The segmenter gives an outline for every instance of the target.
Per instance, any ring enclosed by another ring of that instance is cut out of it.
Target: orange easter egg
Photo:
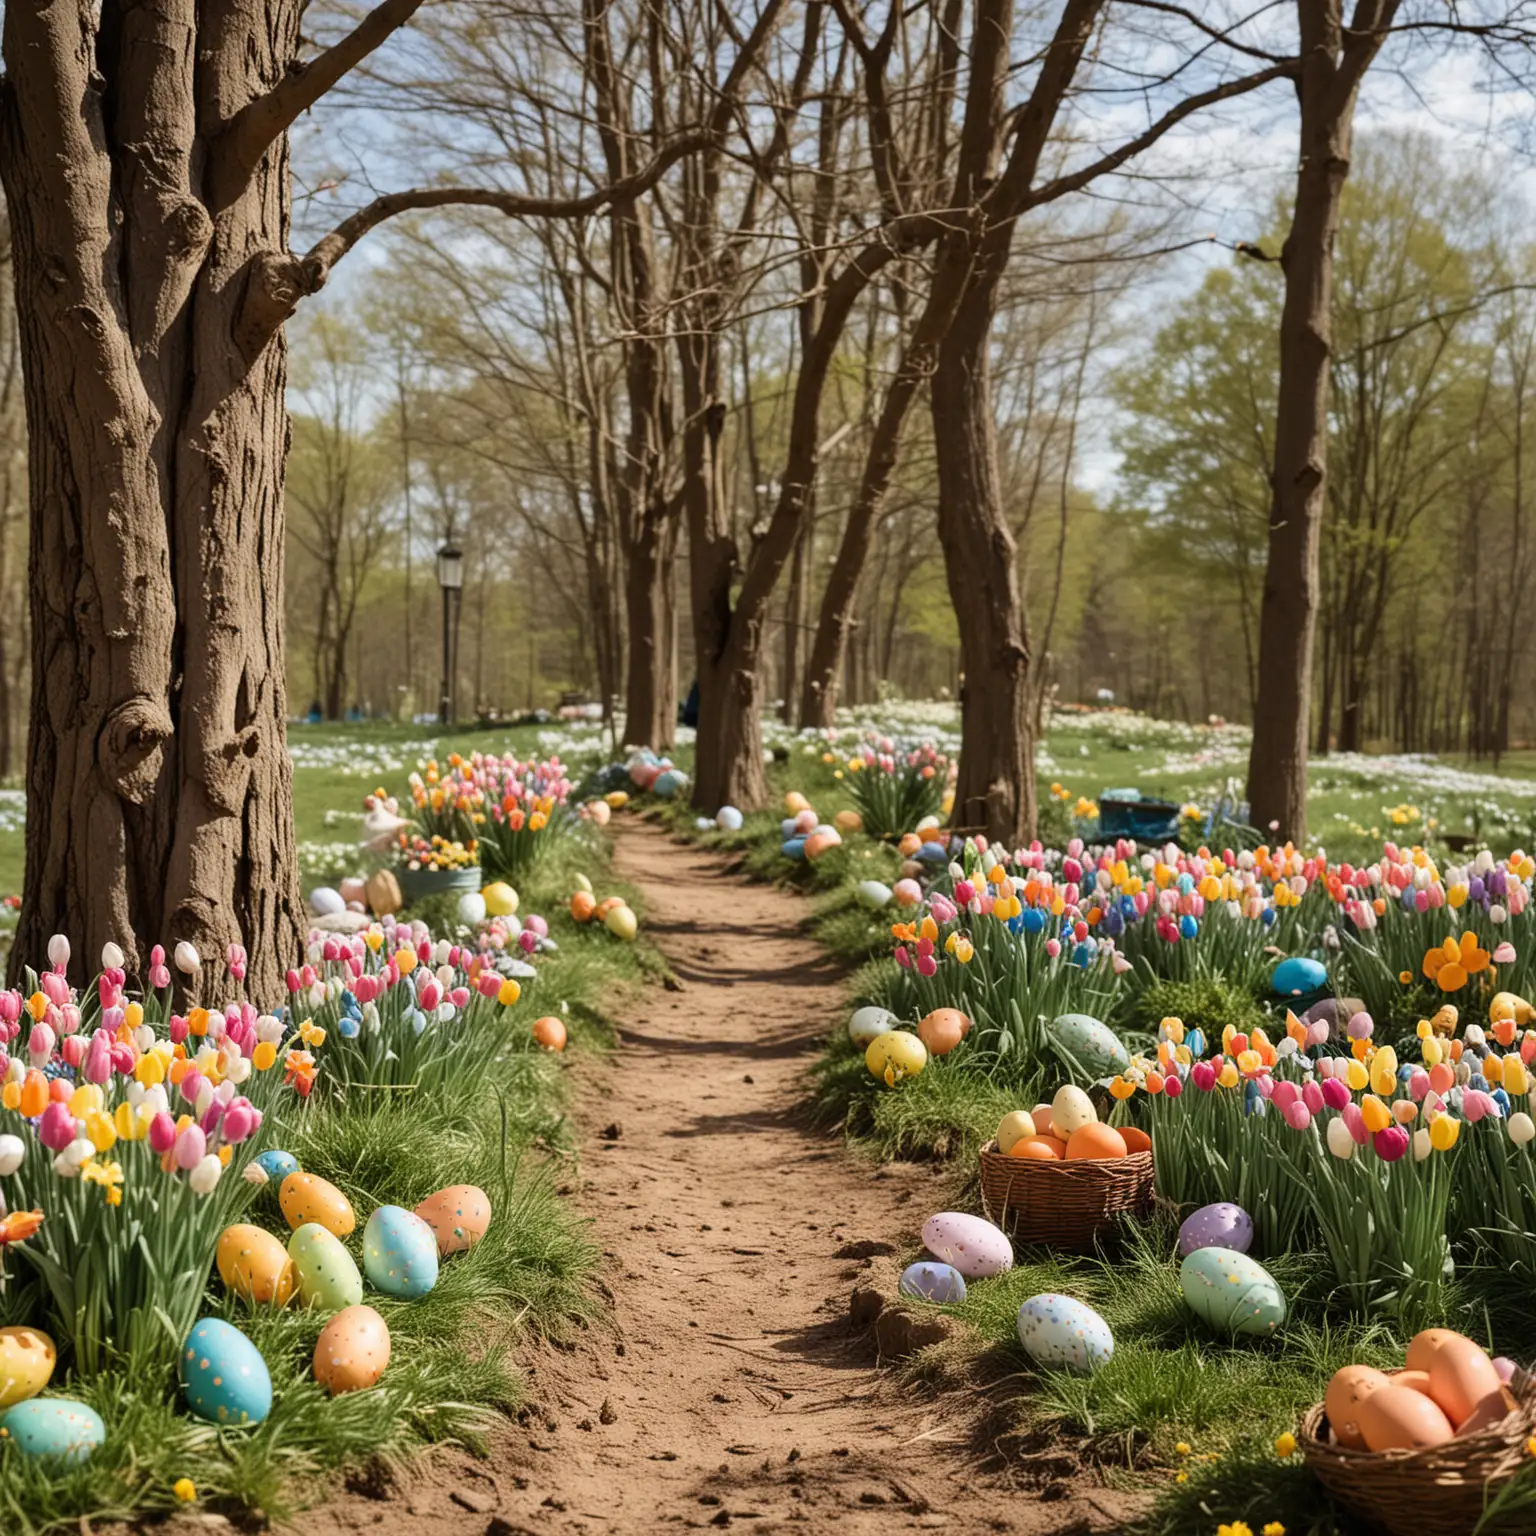
[[[1443,1328],[1430,1328],[1421,1331],[1410,1341],[1406,1352],[1405,1365],[1409,1371],[1427,1373],[1442,1345],[1454,1340],[1466,1338],[1462,1334]]]
[[[345,1195],[331,1183],[317,1176],[298,1171],[285,1176],[279,1191],[279,1204],[290,1228],[296,1231],[307,1223],[317,1224],[339,1239],[349,1236],[355,1228],[355,1214]]]
[[[1419,1449],[1443,1444],[1452,1437],[1452,1426],[1433,1398],[1404,1387],[1396,1386],[1389,1381],[1367,1395],[1358,1405],[1358,1425],[1367,1449],[1378,1452],[1394,1449]]]
[[[1118,1128],[1128,1153],[1148,1152],[1152,1150],[1152,1141],[1148,1133],[1136,1127],[1123,1126]]]
[[[263,1228],[244,1223],[228,1226],[217,1241],[216,1264],[221,1279],[227,1288],[249,1301],[259,1304],[285,1305],[293,1295],[297,1282],[295,1267],[283,1243]]]
[[[439,1254],[445,1256],[470,1249],[484,1237],[491,1221],[491,1203],[484,1191],[472,1185],[453,1185],[437,1191],[418,1204],[414,1213],[432,1229],[436,1237]]]
[[[1060,1160],[1066,1156],[1067,1144],[1054,1136],[1046,1135],[1038,1135],[1022,1139],[1014,1145],[1008,1155],[1042,1160],[1046,1158]]]
[[[578,891],[572,895],[570,903],[570,914],[577,923],[586,923],[592,920],[597,904],[596,899],[591,892]]]
[[[1119,1130],[1098,1122],[1091,1122],[1074,1131],[1066,1143],[1066,1159],[1071,1160],[1104,1160],[1121,1158],[1127,1155],[1127,1145]]]
[[[347,1307],[336,1313],[322,1331],[314,1349],[313,1366],[315,1377],[333,1395],[370,1388],[378,1382],[390,1362],[391,1343],[388,1327],[379,1313],[369,1306],[360,1304]]]
[[[1042,1104],[1036,1106],[1031,1113],[1037,1134],[1044,1135],[1053,1135],[1053,1113],[1050,1104]]]
[[[1489,1356],[1473,1340],[1462,1338],[1444,1341],[1438,1348],[1428,1369],[1430,1395],[1457,1429],[1468,1420],[1479,1403],[1499,1389],[1502,1384]]]
[[[567,1040],[567,1033],[565,1025],[557,1016],[545,1016],[535,1021],[532,1027],[532,1036],[536,1043],[546,1050],[557,1052],[563,1051]]]
[[[1359,1409],[1367,1397],[1388,1385],[1389,1379],[1383,1372],[1367,1366],[1351,1365],[1340,1368],[1334,1373],[1326,1390],[1324,1402],[1325,1410],[1335,1441],[1348,1448],[1363,1450],[1365,1443],[1359,1424]]]
[[[917,1032],[919,1038],[932,1055],[943,1056],[961,1043],[969,1029],[970,1022],[966,1015],[954,1008],[939,1008],[925,1015],[918,1025]]]

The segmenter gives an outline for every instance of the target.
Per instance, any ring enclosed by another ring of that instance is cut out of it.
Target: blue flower
[[[1015,932],[1020,931],[1014,924],[1020,924],[1024,930],[1032,934],[1037,934],[1043,931],[1046,925],[1046,914],[1039,908],[1031,907],[1025,909],[1018,918],[1010,920],[1010,928]]]
[[[1183,938],[1192,939],[1197,936],[1199,929],[1198,922],[1192,914],[1185,914],[1180,918],[1179,929]]]

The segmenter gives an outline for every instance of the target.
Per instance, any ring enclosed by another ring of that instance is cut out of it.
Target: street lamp
[[[451,726],[454,721],[454,682],[456,675],[458,625],[459,609],[464,577],[463,568],[463,552],[446,542],[436,552],[436,571],[443,598],[443,656],[439,719],[442,726]]]

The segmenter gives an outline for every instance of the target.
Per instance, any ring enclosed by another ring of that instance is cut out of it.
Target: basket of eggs
[[[1484,1515],[1485,1499],[1531,1458],[1527,1445],[1536,1427],[1536,1378],[1505,1360],[1492,1360],[1471,1338],[1437,1327],[1419,1333],[1408,1346],[1404,1370],[1385,1372],[1361,1365],[1344,1366],[1332,1377],[1323,1400],[1304,1415],[1298,1442],[1310,1467],[1329,1493],[1363,1519],[1396,1536],[1471,1536]]]
[[[985,1206],[997,1225],[1011,1227],[1018,1239],[1070,1251],[1090,1252],[1100,1235],[1126,1215],[1143,1215],[1152,1203],[1154,1166],[1150,1137],[1133,1127],[1117,1128],[1101,1122],[1091,1100],[1081,1088],[1069,1085],[1058,1090],[1050,1105],[1039,1105],[1032,1111],[1014,1111],[1002,1119],[996,1139],[980,1151],[980,1183]]]

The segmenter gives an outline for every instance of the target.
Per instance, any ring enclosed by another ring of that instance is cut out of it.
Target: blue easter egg
[[[720,830],[731,832],[740,830],[744,821],[743,813],[734,806],[727,805],[720,808],[715,818],[716,824]]]
[[[1043,1369],[1071,1371],[1088,1375],[1109,1361],[1113,1354],[1114,1342],[1109,1327],[1098,1313],[1077,1299],[1054,1293],[1043,1293],[1028,1299],[1020,1306],[1016,1321],[1016,1331],[1021,1344],[1035,1364]]]
[[[901,1295],[940,1304],[958,1303],[966,1298],[966,1285],[963,1276],[950,1264],[934,1261],[919,1261],[907,1267],[901,1275],[898,1288]]]
[[[299,1161],[293,1154],[279,1149],[269,1149],[260,1153],[253,1161],[255,1166],[260,1167],[270,1181],[280,1184],[289,1174],[300,1171]]]
[[[1187,1031],[1184,1042],[1194,1060],[1200,1060],[1205,1053],[1206,1043],[1203,1033],[1198,1027],[1193,1027]]]
[[[381,1292],[403,1298],[416,1298],[430,1291],[438,1278],[438,1250],[435,1233],[422,1218],[398,1206],[381,1206],[368,1217],[363,1237],[364,1269],[370,1282]]]
[[[921,845],[916,856],[919,861],[930,863],[937,863],[941,864],[947,862],[947,850],[941,842],[929,841]]]
[[[670,768],[658,775],[652,786],[652,791],[659,797],[669,799],[677,797],[688,785],[688,776],[679,770]]]
[[[805,858],[805,839],[802,835],[784,840],[780,851],[784,857],[796,860],[801,860]]]
[[[270,1376],[261,1354],[241,1331],[220,1319],[204,1318],[194,1325],[183,1346],[179,1362],[179,1377],[190,1408],[198,1417],[225,1426],[238,1427],[259,1425],[269,1414],[273,1397]]]
[[[1033,935],[1042,932],[1046,923],[1045,913],[1036,907],[1028,907],[1021,914],[1022,928]]]
[[[1192,939],[1197,936],[1199,929],[1197,919],[1192,914],[1185,914],[1180,918],[1179,929],[1182,936],[1187,939]]]
[[[42,1459],[59,1459],[76,1464],[86,1461],[105,1439],[105,1425],[95,1410],[78,1401],[51,1397],[35,1397],[15,1405],[0,1416],[0,1439],[15,1446],[25,1456]]]
[[[1314,992],[1325,986],[1327,982],[1326,968],[1319,962],[1305,957],[1291,957],[1281,961],[1276,967],[1271,978],[1272,989],[1276,995],[1284,997],[1299,996]]]

